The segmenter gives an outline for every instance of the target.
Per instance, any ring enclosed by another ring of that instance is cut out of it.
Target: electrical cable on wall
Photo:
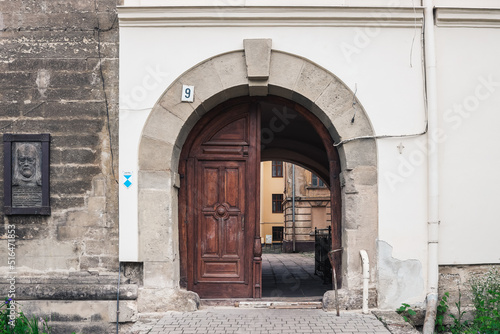
[[[121,263],[119,260],[118,265],[119,263],[119,269],[117,287],[117,299],[116,318],[116,334],[120,333],[119,332],[119,326],[120,304],[119,295],[120,297],[120,287],[121,269]]]
[[[337,147],[349,142],[357,140],[368,139],[373,139],[394,138],[413,137],[420,136],[426,134],[428,130],[428,126],[426,121],[426,123],[425,130],[419,133],[412,134],[392,135],[381,135],[361,136],[355,137],[340,141],[340,142],[332,144],[334,145],[332,146]]]
[[[114,19],[110,27],[106,29],[101,29],[99,20],[98,15],[97,3],[94,0],[95,12],[96,12],[97,24],[95,30],[97,34],[97,41],[99,64],[99,68],[103,91],[105,103],[107,122],[107,129],[109,137],[109,144],[111,159],[111,169],[114,181],[118,184],[118,181],[115,174],[114,167],[114,154],[112,146],[112,139],[110,126],[110,122],[108,100],[107,95],[105,87],[105,80],[102,67],[101,45],[100,32],[107,32],[113,29],[117,21],[118,15],[116,14]]]
[[[423,78],[423,92],[424,106],[425,124],[425,128],[422,132],[413,134],[389,135],[376,135],[360,136],[347,139],[341,141],[333,144],[334,147],[338,147],[344,144],[352,141],[368,139],[400,138],[411,137],[415,137],[423,135],[428,132],[428,125],[427,92],[427,81],[425,69],[425,59],[422,54],[421,61],[421,66]],[[424,38],[425,20],[422,20],[422,26],[421,39],[422,49],[424,49]],[[357,91],[357,83],[355,86],[355,92],[353,96],[353,101],[352,105],[354,109],[356,103],[355,98]],[[356,114],[356,109],[355,109],[351,124],[354,123],[354,119]],[[412,67],[411,58],[412,51],[410,54],[410,65]],[[414,5],[413,7],[415,14],[417,13]],[[416,14],[415,17],[415,27],[416,29],[416,21]],[[412,42],[412,49],[413,47],[413,40]]]
[[[354,123],[356,114],[356,106],[355,108],[356,102],[357,87],[357,83],[355,83],[355,91],[353,95],[352,106],[353,110],[354,108],[354,113],[352,118],[351,120],[351,124]]]
[[[412,60],[412,56],[414,44],[415,39],[416,35],[417,27],[416,8],[415,7],[414,0],[412,0],[412,4],[414,15],[414,32],[411,44],[410,53],[410,67],[413,67]]]

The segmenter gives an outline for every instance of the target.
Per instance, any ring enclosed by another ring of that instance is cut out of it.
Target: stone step
[[[281,309],[320,309],[323,307],[322,302],[297,302],[275,301],[261,301],[259,302],[253,301],[249,302],[239,302],[237,307],[244,308],[258,308]]]
[[[223,306],[227,307],[229,306],[243,308],[258,308],[281,309],[320,309],[324,307],[320,300],[314,300],[314,298],[286,298],[288,299],[278,300],[275,299],[271,300],[237,299],[201,299],[201,307],[214,307]]]

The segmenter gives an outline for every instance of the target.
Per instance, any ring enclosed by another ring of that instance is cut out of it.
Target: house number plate
[[[193,102],[194,100],[194,86],[184,85],[183,84],[181,99],[182,102]]]

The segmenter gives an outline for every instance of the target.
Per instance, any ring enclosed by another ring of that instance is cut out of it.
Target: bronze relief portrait
[[[30,134],[4,134],[4,206],[6,215],[21,214],[33,214],[50,215],[49,194],[49,150],[50,134],[44,134],[34,135]]]

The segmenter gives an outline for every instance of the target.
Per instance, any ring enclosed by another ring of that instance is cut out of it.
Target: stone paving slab
[[[332,284],[325,284],[322,278],[315,274],[315,264],[314,253],[282,253],[278,254],[262,254],[262,297],[270,297],[274,298],[285,297],[303,297],[322,296],[327,291],[333,289]]]
[[[341,313],[340,317],[336,316],[334,312],[326,312],[322,310],[300,309],[249,309],[227,308],[211,308],[192,312],[166,312],[162,318],[148,323],[139,321],[125,333],[130,334],[157,334],[161,333],[176,334],[197,334],[201,333],[230,334],[277,334],[300,333],[361,334],[386,334],[390,333],[376,317],[371,314],[367,315],[352,311]]]

